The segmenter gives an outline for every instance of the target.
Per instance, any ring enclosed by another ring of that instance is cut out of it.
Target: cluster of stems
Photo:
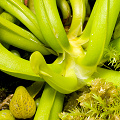
[[[111,38],[114,30],[118,15],[120,11],[120,4],[119,0],[96,0],[92,10],[91,11],[90,6],[88,0],[68,0],[70,1],[62,0],[31,0],[31,2],[25,5],[23,0],[1,0],[0,3],[0,50],[0,70],[10,75],[24,79],[29,80],[37,81],[41,81],[46,83],[40,102],[40,107],[38,107],[38,111],[35,116],[35,120],[39,119],[48,120],[53,119],[56,114],[61,111],[61,107],[63,103],[64,94],[68,94],[73,92],[81,88],[85,85],[90,83],[94,78],[101,77],[107,80],[112,82],[119,87],[119,72],[98,67],[100,63],[103,59],[108,59],[103,56],[105,51],[111,43],[119,52],[118,44],[120,40],[114,40],[111,42]],[[27,51],[31,52],[30,61],[19,57],[12,54],[9,50],[4,47],[2,43],[6,43]],[[58,57],[53,63],[49,64],[45,61],[44,55],[50,55],[50,53]],[[26,29],[21,28],[20,23],[25,25]],[[68,25],[68,30],[66,33],[65,28]],[[55,106],[59,105],[56,110]],[[43,114],[45,110],[47,114]],[[2,11],[4,9],[5,13]],[[85,24],[87,19],[87,24]]]

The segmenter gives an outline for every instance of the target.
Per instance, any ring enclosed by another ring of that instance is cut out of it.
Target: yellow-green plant
[[[81,36],[79,36],[79,31],[81,27],[76,26],[78,30],[75,32],[76,34],[74,38],[69,38],[68,40],[67,35],[63,29],[63,27],[60,20],[58,11],[56,10],[57,6],[54,0],[53,1],[45,0],[46,1],[40,0],[35,0],[35,7],[37,20],[42,33],[48,43],[52,49],[54,49],[59,55],[55,62],[54,62],[50,65],[49,65],[45,62],[44,58],[41,53],[37,52],[35,52],[32,54],[30,59],[32,68],[35,73],[40,75],[44,80],[54,88],[60,92],[65,93],[70,93],[78,89],[84,85],[86,84],[86,80],[92,76],[94,72],[96,72],[98,66],[103,56],[104,51],[108,48],[108,45],[110,42],[115,25],[119,12],[119,6],[115,7],[113,7],[120,3],[117,2],[119,1],[106,0],[102,1],[98,0],[96,1],[87,24]],[[70,32],[68,32],[68,35],[72,34],[71,29],[74,33],[75,28],[72,28],[72,24],[78,24],[78,22],[74,22],[74,18],[73,20],[70,27]],[[83,24],[84,19],[82,18],[77,20],[82,24]],[[76,14],[73,14],[73,17],[79,16],[76,10]],[[83,46],[85,43],[88,44],[84,50]],[[70,1],[72,5],[73,5],[75,1]],[[75,12],[75,7],[73,7],[73,13]],[[85,11],[84,14],[81,16],[84,17],[85,15]],[[81,4],[86,4],[86,1]],[[84,8],[83,8],[83,12],[86,9]],[[112,17],[112,14],[114,14],[114,17]],[[57,72],[57,69],[59,69],[59,72]],[[55,10],[55,12],[52,11]],[[80,20],[83,19],[83,21]],[[59,78],[59,80],[56,79]],[[45,32],[48,31],[50,32]],[[55,67],[56,69],[53,68]]]
[[[70,31],[66,34],[60,18],[60,16],[56,5],[61,3],[57,2],[57,4],[54,0],[50,1],[48,0],[42,1],[44,0],[34,0],[34,4],[36,15],[31,12],[24,4],[19,1],[11,0],[4,0],[0,2],[0,6],[4,9],[9,12],[21,21],[32,33],[26,33],[21,27],[19,33],[20,35],[19,40],[22,34],[25,38],[28,34],[28,39],[31,40],[30,36],[35,38],[35,44],[39,45],[38,46],[39,52],[35,52],[31,57],[31,64],[33,71],[38,74],[49,84],[54,88],[60,92],[65,93],[70,93],[82,87],[87,82],[84,80],[90,78],[97,69],[97,67],[103,57],[103,54],[106,48],[108,48],[110,41],[115,25],[119,12],[119,3],[117,0],[111,1],[113,0],[108,0],[102,1],[98,0],[96,1],[84,30],[79,34],[79,32],[83,26],[87,9],[89,5],[88,1],[70,1],[71,7],[72,5],[73,17],[72,22],[70,27]],[[20,77],[19,73],[23,75],[23,67],[17,65],[18,64],[30,63],[29,61],[23,62],[18,62],[18,60],[25,61],[19,57],[17,61],[16,58],[12,61],[10,56],[10,62],[15,61],[17,64],[13,63],[13,66],[7,67],[5,66],[9,65],[8,60],[5,64],[1,63],[4,67],[1,67],[1,70],[5,71],[9,74]],[[14,31],[14,36],[18,35],[16,31],[11,29],[18,29],[18,27],[8,21],[4,20],[1,17],[1,36],[3,36],[0,40],[4,40],[10,44],[11,44],[4,34],[13,34],[9,31]],[[53,54],[59,55],[56,61],[49,65],[50,64],[45,63],[44,57],[41,55],[49,54]],[[23,36],[20,44],[13,42],[15,46],[25,45],[22,44]],[[31,47],[32,51],[36,51],[37,47]],[[26,66],[25,68],[29,68],[27,71],[31,70],[30,66]],[[30,47],[21,47],[21,49],[27,49]],[[21,77],[24,78],[29,75],[25,72],[25,76]],[[33,33],[39,40],[39,41],[31,34]],[[77,34],[73,37],[67,37],[74,35],[72,33]],[[30,44],[34,45],[33,39]],[[2,34],[2,30],[6,31]],[[27,45],[29,42],[25,40]],[[3,21],[7,22],[5,25]],[[79,25],[74,26],[75,23]],[[7,29],[4,28],[6,24]],[[14,26],[11,28],[7,26]],[[75,9],[80,8],[78,11]],[[57,80],[58,77],[61,80]],[[6,56],[8,53],[5,52]],[[76,19],[78,20],[76,23]],[[87,44],[86,48],[85,44]],[[2,57],[1,60],[3,62]],[[41,45],[44,44],[45,46]],[[114,15],[114,17],[111,16]],[[41,41],[41,43],[38,42]],[[20,70],[17,69],[20,68]],[[81,15],[80,13],[81,10]],[[5,51],[7,50],[2,50]]]
[[[12,45],[31,52],[30,61],[16,56],[14,55],[1,44],[0,45],[0,69],[8,74],[21,78],[29,80],[40,81],[45,81],[53,88],[57,91],[63,94],[68,94],[73,92],[79,89],[85,85],[90,83],[92,79],[98,77],[102,77],[109,81],[112,81],[115,85],[119,86],[119,72],[102,68],[101,69],[99,65],[105,61],[109,60],[110,54],[108,54],[109,44],[113,47],[117,46],[120,40],[115,40],[111,41],[112,36],[116,23],[118,15],[120,11],[120,4],[119,0],[96,0],[92,10],[90,12],[90,6],[88,0],[71,0],[67,1],[61,0],[34,0],[34,4],[35,14],[26,6],[18,0],[0,0],[0,7],[18,19],[27,29],[26,31],[18,25],[16,25],[13,23],[0,16],[0,41],[6,42]],[[64,19],[72,15],[72,20],[70,24],[67,34],[64,28],[61,18],[58,8],[60,9]],[[53,63],[49,64],[45,61],[44,55],[49,55],[51,54],[56,55],[57,59]],[[91,14],[89,18],[86,25],[85,24],[87,14]],[[118,46],[114,50],[119,51]],[[107,48],[107,57],[105,53]],[[115,78],[116,80],[111,79]],[[62,6],[65,5],[65,7]],[[64,11],[65,9],[65,15]]]

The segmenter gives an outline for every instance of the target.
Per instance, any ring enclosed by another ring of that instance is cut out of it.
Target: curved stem
[[[59,53],[63,53],[64,49],[66,51],[69,51],[71,48],[66,34],[60,18],[57,7],[56,2],[55,0],[50,0],[52,1],[47,0],[43,1],[45,0],[34,0],[36,14],[39,24],[40,27],[42,31],[42,33],[45,39],[51,47],[53,49],[57,52]]]
[[[62,93],[67,94],[72,92],[84,86],[85,85],[84,81],[80,80],[77,78],[73,68],[70,68],[65,75],[61,75],[60,73],[57,73],[50,68],[49,65],[47,65],[45,61],[43,56],[37,51],[33,53],[30,58],[31,66],[34,72],[39,75],[51,86],[58,91]],[[58,70],[56,69],[59,69],[59,66],[57,65],[55,66],[56,70],[57,72]]]
[[[3,0],[1,1],[0,2],[0,6],[14,16],[18,19],[32,32],[40,41],[46,45],[48,45],[47,43],[44,39],[40,29],[38,25],[38,23],[36,17],[29,8],[27,8],[24,4],[17,0]]]
[[[86,11],[85,0],[70,0],[72,8],[73,14],[72,22],[70,28],[70,29],[67,35],[69,40],[73,39],[81,34],[83,29],[83,24],[85,19]]]
[[[20,24],[18,23],[20,23],[18,19],[9,13],[5,11],[1,13],[0,16],[9,21],[18,25]]]
[[[89,43],[87,49],[87,51],[84,57],[82,58],[77,58],[76,62],[78,65],[77,70],[79,75],[80,73],[82,78],[87,78],[93,74],[93,73],[96,69],[96,68],[102,57],[105,45],[105,42],[107,38],[107,29],[108,29],[107,25],[109,24],[107,24],[108,18],[108,10],[109,12],[108,5],[108,0],[103,0],[105,1],[99,1],[98,7],[97,8],[95,12],[96,12],[95,16],[94,17],[92,26],[91,31],[89,34],[90,34]]]
[[[111,70],[110,70],[103,68],[99,68],[98,66],[97,71],[98,72],[95,72],[92,76],[92,78],[102,78],[109,82],[111,82],[118,87],[120,87],[120,75],[119,71]]]
[[[66,20],[71,16],[71,10],[69,5],[67,1],[65,0],[56,0],[57,5],[60,10],[62,14],[63,20],[67,19]]]
[[[117,16],[118,16],[119,12],[119,11],[118,7],[120,3],[118,3],[118,1],[107,0],[105,1],[100,1],[98,6],[96,14],[93,22],[92,27],[90,34],[90,38],[87,50],[87,52],[84,59],[83,60],[82,64],[89,66],[94,66],[94,65],[96,66],[100,61],[105,47],[109,45],[106,44],[108,44],[111,38],[111,33],[113,32],[114,28],[113,26],[115,25],[116,21],[115,21]],[[111,26],[109,24],[111,23],[110,14],[112,12],[112,8],[113,6],[116,7],[113,5],[117,5],[115,10],[114,13],[116,10],[116,14],[111,14],[111,17],[115,17],[113,16],[116,15],[115,18],[115,20],[112,21],[114,21]]]
[[[41,79],[38,75],[34,74],[34,73],[31,68],[30,63],[29,61],[21,58],[17,56],[16,56],[5,48],[5,47],[2,46],[2,44],[0,44],[0,70],[10,75],[20,78],[28,80],[39,81],[43,81],[43,79]]]
[[[107,23],[108,19],[108,10],[109,12],[108,5],[108,0],[103,1],[105,2],[99,2],[99,3],[96,14],[95,15],[92,26],[90,34],[90,38],[89,43],[88,45],[86,54],[83,60],[82,59],[82,64],[89,66],[93,66],[98,64],[102,56],[104,48],[107,35],[108,25]]]
[[[40,42],[32,33],[25,30],[9,21],[0,16],[0,36],[1,41],[3,41],[9,44],[17,47],[28,51],[33,52],[37,50],[44,54],[45,55],[51,54],[52,50],[50,53],[49,50],[50,49],[48,49],[41,43]]]
[[[90,17],[84,30],[83,31],[82,35],[80,37],[76,38],[76,41],[79,43],[77,44],[81,44],[81,40],[83,44],[84,43],[85,43],[89,41],[89,39],[90,35],[93,22],[96,12],[97,9],[99,4],[99,0],[96,0],[96,1],[92,10],[92,13],[91,11]]]

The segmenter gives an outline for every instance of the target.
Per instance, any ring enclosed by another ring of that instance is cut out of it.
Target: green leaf
[[[2,44],[0,44],[0,70],[10,75],[20,78],[28,80],[39,81],[43,81],[43,79],[42,79],[32,71],[30,64],[30,61],[23,59],[15,55],[9,51],[4,47],[3,48]]]
[[[67,94],[77,90],[78,89],[84,86],[85,84],[86,83],[82,80],[78,80],[75,73],[73,68],[69,69],[65,75],[60,75],[62,74],[56,73],[56,72],[52,70],[52,65],[50,68],[49,66],[45,61],[43,55],[38,52],[37,51],[33,53],[30,58],[31,66],[34,72],[41,77],[51,86],[58,91],[62,93]],[[59,67],[60,66],[56,65],[56,69],[58,71],[57,69],[59,69]],[[55,68],[55,64],[53,64],[54,66],[54,70]]]

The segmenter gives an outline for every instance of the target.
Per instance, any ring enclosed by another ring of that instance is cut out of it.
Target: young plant
[[[39,107],[34,119],[53,119],[54,111],[58,113],[55,107],[57,103],[60,100],[60,105],[58,110],[60,110],[63,103],[63,99],[59,100],[61,95],[71,93],[81,88],[87,84],[90,84],[93,79],[97,77],[101,77],[107,80],[112,82],[119,87],[119,72],[97,67],[102,63],[100,62],[108,58],[104,58],[104,54],[109,45],[114,29],[120,9],[119,8],[120,4],[119,0],[96,0],[85,28],[84,29],[84,24],[86,16],[86,13],[89,13],[89,9],[87,8],[89,5],[88,0],[75,0],[77,1],[69,0],[70,4],[66,4],[72,6],[68,7],[73,9],[71,13],[72,17],[72,21],[68,33],[66,33],[58,11],[57,5],[60,5],[59,1],[51,0],[34,0],[35,14],[21,2],[16,0],[2,0],[0,3],[0,7],[7,11],[13,15],[25,25],[29,30],[30,34],[17,26],[12,24],[8,21],[5,20],[5,25],[3,19],[4,18],[0,17],[1,22],[0,25],[0,30],[6,32],[1,32],[2,39],[8,43],[13,42],[17,47],[20,43],[9,41],[5,33],[9,35],[14,35],[13,40],[21,38],[21,41],[28,39],[34,38],[35,44],[31,44],[35,47],[29,48],[30,50],[34,48],[32,55],[31,56],[29,61],[16,56],[11,53],[0,44],[1,51],[0,52],[0,69],[5,72],[16,77],[37,81],[43,81],[47,82],[44,91],[40,100],[41,107]],[[43,55],[50,54],[55,54],[59,57],[52,63],[48,65],[45,60]],[[37,48],[37,45],[43,47],[38,50],[34,52]],[[114,41],[115,42],[112,43],[115,47],[118,42]],[[42,112],[45,111],[45,114],[39,114],[39,112]],[[99,97],[94,95],[94,98],[98,99]],[[20,33],[14,30],[15,27]],[[61,92],[60,93],[57,98],[57,93]],[[89,104],[85,104],[90,108]],[[64,5],[67,3],[63,1]],[[39,39],[40,43],[36,40]],[[115,78],[116,80],[111,79]],[[27,47],[23,47],[27,49]],[[9,27],[12,26],[12,28]]]
[[[25,24],[34,35],[37,36],[38,32],[42,32],[42,34],[45,39],[45,41],[41,39],[41,42],[48,46],[56,52],[58,56],[57,60],[50,65],[47,65],[41,53],[34,52],[31,58],[31,65],[34,71],[54,88],[59,91],[63,93],[70,93],[80,88],[86,84],[87,79],[91,77],[91,76],[96,70],[103,56],[104,50],[107,48],[112,35],[119,11],[119,4],[118,0],[108,0],[102,1],[98,0],[96,1],[93,9],[87,24],[81,35],[77,34],[76,38],[69,40],[62,24],[57,7],[57,5],[55,1],[34,0],[34,4],[36,13],[36,16],[22,3],[19,1],[9,0],[5,0],[0,2],[0,6],[12,14],[16,16],[19,20]],[[19,76],[17,73],[20,73],[24,71],[21,68],[21,72],[17,72],[19,71],[16,63],[12,62],[15,66],[11,67],[12,69],[16,66],[17,69],[10,71],[10,68],[7,68],[9,62],[4,63],[2,60],[1,65],[1,69],[4,71],[8,71],[8,73],[12,75]],[[73,6],[73,18],[74,18],[78,15],[76,11]],[[72,23],[69,29],[73,30],[78,28],[71,29],[75,23],[74,19],[72,19]],[[88,1],[82,2],[83,6],[88,6]],[[33,24],[26,23],[26,18],[27,16],[27,21],[31,21]],[[70,1],[71,5],[74,6],[76,4],[72,1]],[[82,19],[85,19],[85,14],[81,14]],[[86,51],[83,47],[87,41]],[[80,22],[81,18],[80,21],[75,24],[78,24],[79,23],[83,25],[84,21]],[[82,12],[85,13],[85,7]],[[17,14],[18,11],[22,14]],[[36,34],[33,33],[37,30]],[[21,62],[21,58],[16,58],[19,59]],[[28,63],[29,65],[29,61],[25,61]],[[26,79],[26,75],[23,77]],[[57,80],[58,77],[61,80]],[[78,5],[78,9],[79,7],[81,5]],[[68,34],[70,35],[70,31]],[[5,64],[6,66],[2,65]],[[4,6],[7,5],[7,7]],[[32,16],[32,18],[29,17]],[[12,60],[15,61],[17,60]],[[28,68],[31,66],[27,67]]]
[[[58,12],[54,13],[53,12],[53,8],[51,11],[50,9],[53,4],[55,5],[56,4],[52,1],[50,4],[49,1],[47,1],[39,0],[37,3],[35,0],[35,4],[36,16],[37,16],[39,25],[47,41],[50,37],[53,41],[49,41],[51,45],[51,49],[52,48],[57,52],[61,51],[63,55],[59,55],[57,60],[50,65],[47,65],[42,54],[36,52],[31,55],[31,65],[34,72],[44,79],[47,83],[60,92],[65,93],[69,93],[75,91],[80,88],[84,86],[89,79],[90,79],[94,72],[96,72],[98,66],[103,56],[103,54],[109,43],[114,29],[119,12],[119,5],[120,3],[116,0],[108,0],[100,1],[102,0],[97,0],[95,4],[90,17],[83,33],[79,38],[75,39],[73,39],[69,41],[65,38],[60,39],[61,36],[64,36],[66,35],[60,32],[57,32],[59,28],[61,31],[61,24],[52,24],[55,19],[55,17],[58,22],[59,21],[58,16]],[[80,43],[82,37],[82,41],[86,41],[86,37],[87,37],[88,45],[86,48],[86,52],[83,48]],[[44,9],[39,9],[38,5],[39,6]],[[60,69],[59,72],[57,73],[57,69]],[[114,16],[111,21],[112,14]],[[60,45],[59,47],[56,46],[59,44]],[[53,70],[54,66],[56,70]],[[50,31],[48,32],[46,34],[46,31]],[[52,38],[54,37],[54,41]],[[67,42],[65,45],[65,41]],[[56,49],[53,47],[57,47]],[[56,35],[57,33],[58,37]],[[54,7],[56,10],[55,6]],[[44,27],[42,26],[45,25]]]

